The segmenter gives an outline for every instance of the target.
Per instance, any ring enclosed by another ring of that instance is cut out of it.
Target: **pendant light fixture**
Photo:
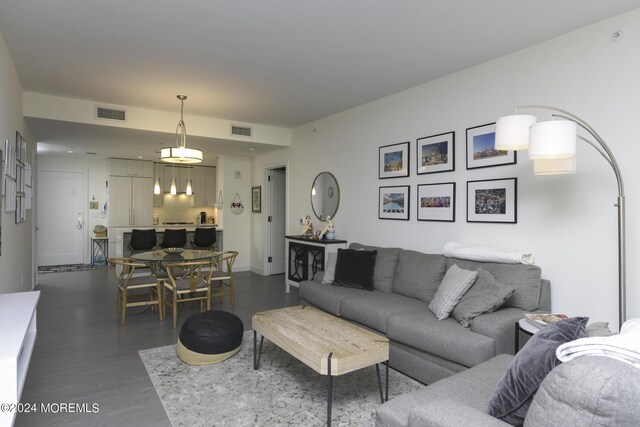
[[[172,178],[170,186],[170,194],[172,195],[176,195],[177,193],[177,189],[175,177],[175,165],[173,165],[172,170]]]
[[[158,172],[158,166],[156,162],[154,162],[155,170],[154,190],[153,191],[154,195],[160,195],[161,193],[161,189],[159,177]]]
[[[171,163],[186,164],[199,163],[203,161],[203,154],[201,150],[188,148],[186,146],[186,127],[183,118],[184,101],[188,98],[184,95],[177,95],[177,97],[181,102],[181,117],[176,129],[176,147],[161,148],[161,160],[165,162]]]
[[[187,196],[191,196],[192,194],[192,183],[190,177],[190,169],[191,168],[187,167],[188,175],[187,177],[186,188],[185,192]]]

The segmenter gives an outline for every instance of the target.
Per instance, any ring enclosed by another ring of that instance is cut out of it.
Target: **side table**
[[[536,327],[532,325],[523,318],[515,322],[515,340],[514,355],[518,352],[520,348],[520,333],[524,333],[530,337],[541,329]]]
[[[91,265],[95,265],[96,258],[101,254],[104,258],[106,263],[108,256],[108,237],[91,237],[91,246],[92,250],[91,261]]]

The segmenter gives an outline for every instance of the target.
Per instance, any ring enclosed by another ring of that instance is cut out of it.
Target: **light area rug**
[[[175,345],[139,351],[140,356],[168,415],[174,427],[191,426],[321,426],[326,424],[327,377],[319,374],[265,339],[259,370],[253,371],[253,331],[248,331],[244,334],[241,352],[222,363],[202,366],[193,366],[183,363],[176,355]],[[373,426],[375,422],[375,410],[381,404],[375,366],[333,378],[332,426]],[[389,373],[389,399],[425,386],[418,382],[390,368]],[[384,367],[381,366],[381,375],[384,382]]]

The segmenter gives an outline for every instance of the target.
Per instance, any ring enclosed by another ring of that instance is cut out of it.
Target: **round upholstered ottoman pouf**
[[[192,365],[202,365],[222,362],[235,354],[240,350],[244,331],[243,322],[236,315],[223,311],[214,310],[196,314],[189,317],[182,326],[177,344],[177,353],[181,360]]]

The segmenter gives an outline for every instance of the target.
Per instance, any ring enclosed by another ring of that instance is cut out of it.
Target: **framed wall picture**
[[[409,176],[409,141],[401,143],[383,146],[379,147],[379,178],[381,179],[401,177]]]
[[[508,178],[504,179],[500,179],[469,181],[467,183],[467,222],[498,223],[517,223],[517,178]]]
[[[257,213],[261,213],[261,186],[256,186],[252,187],[252,212]]]
[[[466,129],[466,168],[471,169],[504,165],[516,164],[517,160],[517,156],[516,151],[495,150],[495,132],[496,128],[495,122]]]
[[[453,181],[448,183],[428,184],[417,185],[417,219],[420,221],[434,221],[455,222],[455,205],[456,185]]]
[[[410,215],[409,212],[410,186],[384,186],[379,188],[379,219],[408,220]]]
[[[448,132],[440,134],[417,139],[417,151],[416,155],[417,167],[417,174],[423,174],[452,171],[455,170],[454,160],[455,132]]]

